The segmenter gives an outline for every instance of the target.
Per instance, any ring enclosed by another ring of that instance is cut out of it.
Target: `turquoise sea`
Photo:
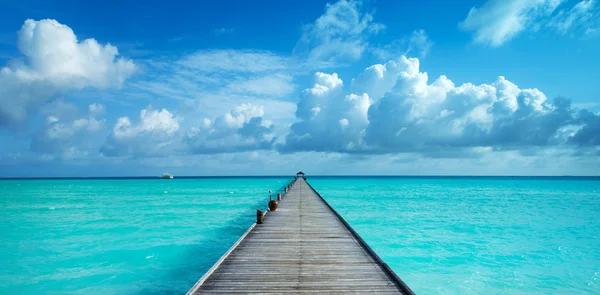
[[[308,180],[417,294],[600,294],[600,178],[386,177],[309,177]],[[256,208],[266,208],[269,190],[277,191],[289,178],[196,178],[167,180],[151,179],[90,179],[0,180],[0,294],[183,294],[229,248],[254,220]]]

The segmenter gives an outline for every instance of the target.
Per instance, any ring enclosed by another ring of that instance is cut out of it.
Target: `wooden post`
[[[278,193],[277,198],[278,201],[281,201],[282,200],[282,196],[281,193]]]
[[[264,213],[260,210],[257,209],[257,216],[256,223],[259,224],[263,224],[264,220]]]
[[[288,186],[286,186],[285,189],[285,193],[289,192],[288,191]]]

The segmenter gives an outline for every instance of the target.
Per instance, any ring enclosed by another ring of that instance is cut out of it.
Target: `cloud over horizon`
[[[137,66],[130,60],[119,57],[117,48],[109,44],[104,45],[100,44],[94,39],[87,39],[79,42],[72,29],[56,21],[48,19],[38,21],[26,20],[18,34],[18,48],[23,57],[11,60],[6,65],[0,69],[0,126],[22,123],[31,110],[66,93],[71,90],[76,90],[88,87],[104,89],[112,87],[118,87],[135,72]]]
[[[241,163],[277,163],[278,158],[295,164],[294,154],[304,163],[320,163],[350,167],[352,162],[362,165],[372,160],[392,171],[395,164],[436,170],[434,165],[463,165],[471,168],[493,163],[495,155],[506,159],[507,163],[498,163],[506,172],[508,161],[517,166],[553,165],[553,159],[565,167],[572,159],[572,170],[585,163],[590,167],[600,164],[600,115],[595,101],[578,97],[583,92],[594,94],[595,88],[586,80],[591,90],[570,86],[558,90],[551,87],[552,80],[543,71],[566,74],[581,48],[569,48],[569,58],[557,58],[529,77],[501,66],[506,61],[526,73],[527,61],[522,57],[513,61],[509,46],[494,50],[520,35],[548,32],[558,37],[572,38],[592,34],[598,26],[598,0],[512,0],[508,1],[488,0],[466,12],[464,6],[451,20],[455,34],[452,40],[442,39],[445,31],[432,31],[423,23],[400,26],[389,19],[396,16],[370,8],[368,1],[340,0],[322,5],[319,12],[307,22],[297,23],[297,34],[288,40],[262,44],[253,39],[239,46],[219,42],[230,41],[224,32],[208,32],[210,36],[187,48],[188,37],[169,44],[154,54],[121,56],[119,49],[126,53],[128,46],[104,41],[107,36],[92,30],[102,43],[82,32],[79,39],[72,28],[53,19],[26,20],[17,34],[17,52],[0,67],[0,139],[8,143],[0,148],[0,159],[12,164],[63,163],[78,165],[129,165],[133,163],[161,167],[172,165],[180,167],[231,160],[232,167]],[[234,36],[245,34],[252,30],[237,24],[221,24],[215,28],[235,28]],[[485,46],[470,46],[466,32],[472,34],[472,41]],[[375,18],[375,12],[385,16],[386,24]],[[591,77],[595,69],[585,69]]]
[[[337,73],[315,72],[313,86],[303,90],[295,111],[296,121],[287,129],[276,129],[274,124],[265,119],[264,107],[250,104],[241,104],[221,116],[194,120],[183,130],[180,122],[191,119],[178,116],[164,109],[160,111],[145,109],[140,112],[140,122],[134,125],[128,117],[119,118],[101,152],[107,156],[143,156],[162,157],[172,154],[188,155],[195,154],[232,153],[243,151],[276,150],[283,153],[306,152],[323,152],[374,155],[378,154],[415,153],[428,157],[456,158],[477,156],[484,153],[515,150],[530,154],[533,148],[553,148],[570,149],[574,153],[598,153],[600,120],[599,115],[589,111],[572,107],[569,99],[561,98],[548,99],[539,89],[523,89],[500,75],[493,83],[476,85],[471,83],[456,85],[444,75],[430,82],[427,72],[421,72],[419,58],[401,57],[383,64],[375,64],[368,67],[346,86]]]
[[[176,115],[165,109],[158,111],[149,107],[140,111],[139,120],[136,124],[128,117],[122,117],[118,119],[107,139],[100,150],[103,155],[109,157],[132,157],[136,158],[151,157],[163,157],[175,155],[233,153],[243,151],[270,150],[277,139],[273,133],[274,125],[263,118],[264,114],[264,107],[250,104],[241,104],[230,111],[213,119],[203,118],[198,125],[193,125],[189,128],[184,130],[181,125],[185,118]]]
[[[296,114],[299,121],[293,125],[281,150],[285,152],[302,151],[319,151],[366,154],[415,152],[439,156],[441,151],[448,151],[448,157],[460,157],[462,152],[527,149],[531,147],[543,147],[568,145],[575,150],[582,146],[597,146],[598,115],[585,110],[574,110],[569,99],[557,98],[550,101],[539,89],[522,89],[502,76],[492,83],[477,85],[467,83],[457,86],[447,76],[441,76],[430,83],[427,73],[420,71],[419,59],[402,57],[384,64],[376,64],[369,67],[354,80],[349,90],[342,89],[343,81],[335,74],[317,73],[314,86],[303,91]]]

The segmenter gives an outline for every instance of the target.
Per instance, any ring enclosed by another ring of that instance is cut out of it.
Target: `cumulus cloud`
[[[319,151],[349,153],[383,153],[416,152],[434,157],[467,155],[471,156],[491,150],[507,150],[554,146],[576,143],[580,145],[598,145],[599,121],[597,115],[584,111],[578,113],[565,98],[557,98],[551,101],[538,89],[522,89],[502,76],[490,84],[475,85],[470,83],[455,85],[447,76],[441,76],[430,83],[427,73],[420,71],[419,59],[402,57],[397,60],[369,67],[352,82],[349,90],[344,90],[342,81],[334,74],[317,73],[315,86],[304,90],[296,112],[298,122],[293,124],[284,144],[280,148],[283,152],[302,151]],[[571,134],[565,130],[574,130]]]
[[[385,64],[375,64],[366,68],[358,77],[352,80],[351,91],[354,93],[365,93],[374,99],[379,99],[395,85],[398,78],[406,64],[398,62],[394,60],[391,60]]]
[[[361,2],[352,0],[341,0],[333,4],[329,3],[326,6],[325,13],[318,18],[315,22],[304,26],[302,36],[296,46],[295,51],[302,54],[307,53],[309,60],[326,61],[355,60],[360,58],[368,45],[367,37],[374,34],[384,29],[384,25],[373,22],[373,15],[360,12]]]
[[[61,154],[67,158],[74,158],[76,154],[81,154],[80,148],[90,140],[89,136],[103,129],[105,120],[98,117],[98,109],[104,109],[104,106],[100,104],[91,104],[87,115],[82,117],[69,115],[61,116],[60,112],[47,116],[45,128],[33,136],[30,146],[31,151],[44,154],[52,154],[50,153]]]
[[[536,31],[547,26],[556,29],[559,33],[564,34],[568,31],[577,27],[582,27],[584,31],[590,28],[590,23],[598,13],[594,10],[595,0],[584,0],[576,4],[571,8],[557,9],[567,4],[567,0],[489,0],[480,7],[472,7],[465,20],[459,24],[463,30],[473,32],[475,42],[486,45],[499,46],[510,40],[525,30]]]
[[[571,135],[570,140],[571,142],[583,147],[600,147],[600,113],[593,113],[586,110],[581,110],[576,118],[578,119],[577,123],[580,128],[570,134]],[[600,155],[600,149],[596,150],[597,155]]]
[[[90,114],[95,115],[104,113],[105,109],[104,105],[95,103],[94,104],[90,104],[88,107]]]
[[[283,152],[289,152],[298,150],[317,151],[345,151],[352,150],[357,146],[361,145],[361,134],[368,125],[367,114],[371,101],[367,94],[346,94],[343,90],[343,81],[335,74],[327,74],[319,72],[315,74],[315,83],[313,87],[302,91],[302,97],[297,107],[296,116],[300,121],[292,125],[286,139],[286,144],[280,148]]]
[[[101,153],[110,157],[159,157],[189,154],[205,154],[237,152],[250,150],[271,149],[277,138],[274,135],[274,125],[263,118],[265,108],[250,104],[241,104],[230,111],[211,120],[207,118],[200,120],[200,124],[195,123],[185,129],[182,124],[183,118],[172,113],[165,109],[159,111],[148,108],[141,111],[139,121],[134,123],[129,117],[122,117],[117,120],[110,135],[101,149]]]
[[[70,90],[82,89],[88,87],[100,88],[117,87],[133,74],[136,68],[132,61],[118,56],[117,48],[109,44],[103,45],[92,39],[87,39],[80,42],[70,27],[53,20],[48,19],[37,21],[27,19],[18,34],[18,47],[23,57],[11,60],[6,65],[0,69],[0,126],[23,122],[30,111],[44,103],[66,93]]]
[[[250,104],[241,104],[222,116],[218,117],[213,121],[205,120],[202,126],[191,129],[188,133],[185,140],[191,152],[196,154],[227,153],[245,151],[271,149],[277,139],[274,134],[274,125],[263,118],[264,114],[264,107]]]
[[[402,72],[394,88],[389,92],[369,110],[370,124],[366,131],[365,140],[382,152],[442,150],[446,148],[470,148],[474,147],[519,148],[526,146],[545,146],[562,139],[556,137],[559,128],[572,123],[572,111],[568,101],[558,100],[550,103],[542,92],[536,89],[522,89],[500,76],[494,83],[478,85],[466,84],[456,86],[443,75],[429,85],[427,74],[418,71],[418,59],[403,61],[413,64],[406,69],[415,69]]]
[[[140,110],[139,121],[134,123],[129,117],[123,117],[119,118],[113,127],[113,129],[107,140],[100,150],[102,154],[109,157],[126,156],[156,156],[169,154],[180,149],[176,134],[180,129],[180,125],[179,118],[176,118],[174,114],[165,109],[159,111],[151,108]]]

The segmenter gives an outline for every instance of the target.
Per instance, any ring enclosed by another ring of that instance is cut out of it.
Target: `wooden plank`
[[[188,292],[188,294],[195,292],[199,287],[201,285],[208,279],[211,275],[223,262],[231,253],[245,238],[248,234],[256,225],[256,222],[249,227],[249,228],[234,244],[206,273],[201,278]]]
[[[186,294],[250,294],[254,293],[277,294],[303,293],[338,294],[362,294],[372,292],[380,294],[414,294],[373,251],[334,209],[302,178],[298,178],[279,204],[278,210],[269,213],[265,218],[263,224],[254,224],[234,245]]]

